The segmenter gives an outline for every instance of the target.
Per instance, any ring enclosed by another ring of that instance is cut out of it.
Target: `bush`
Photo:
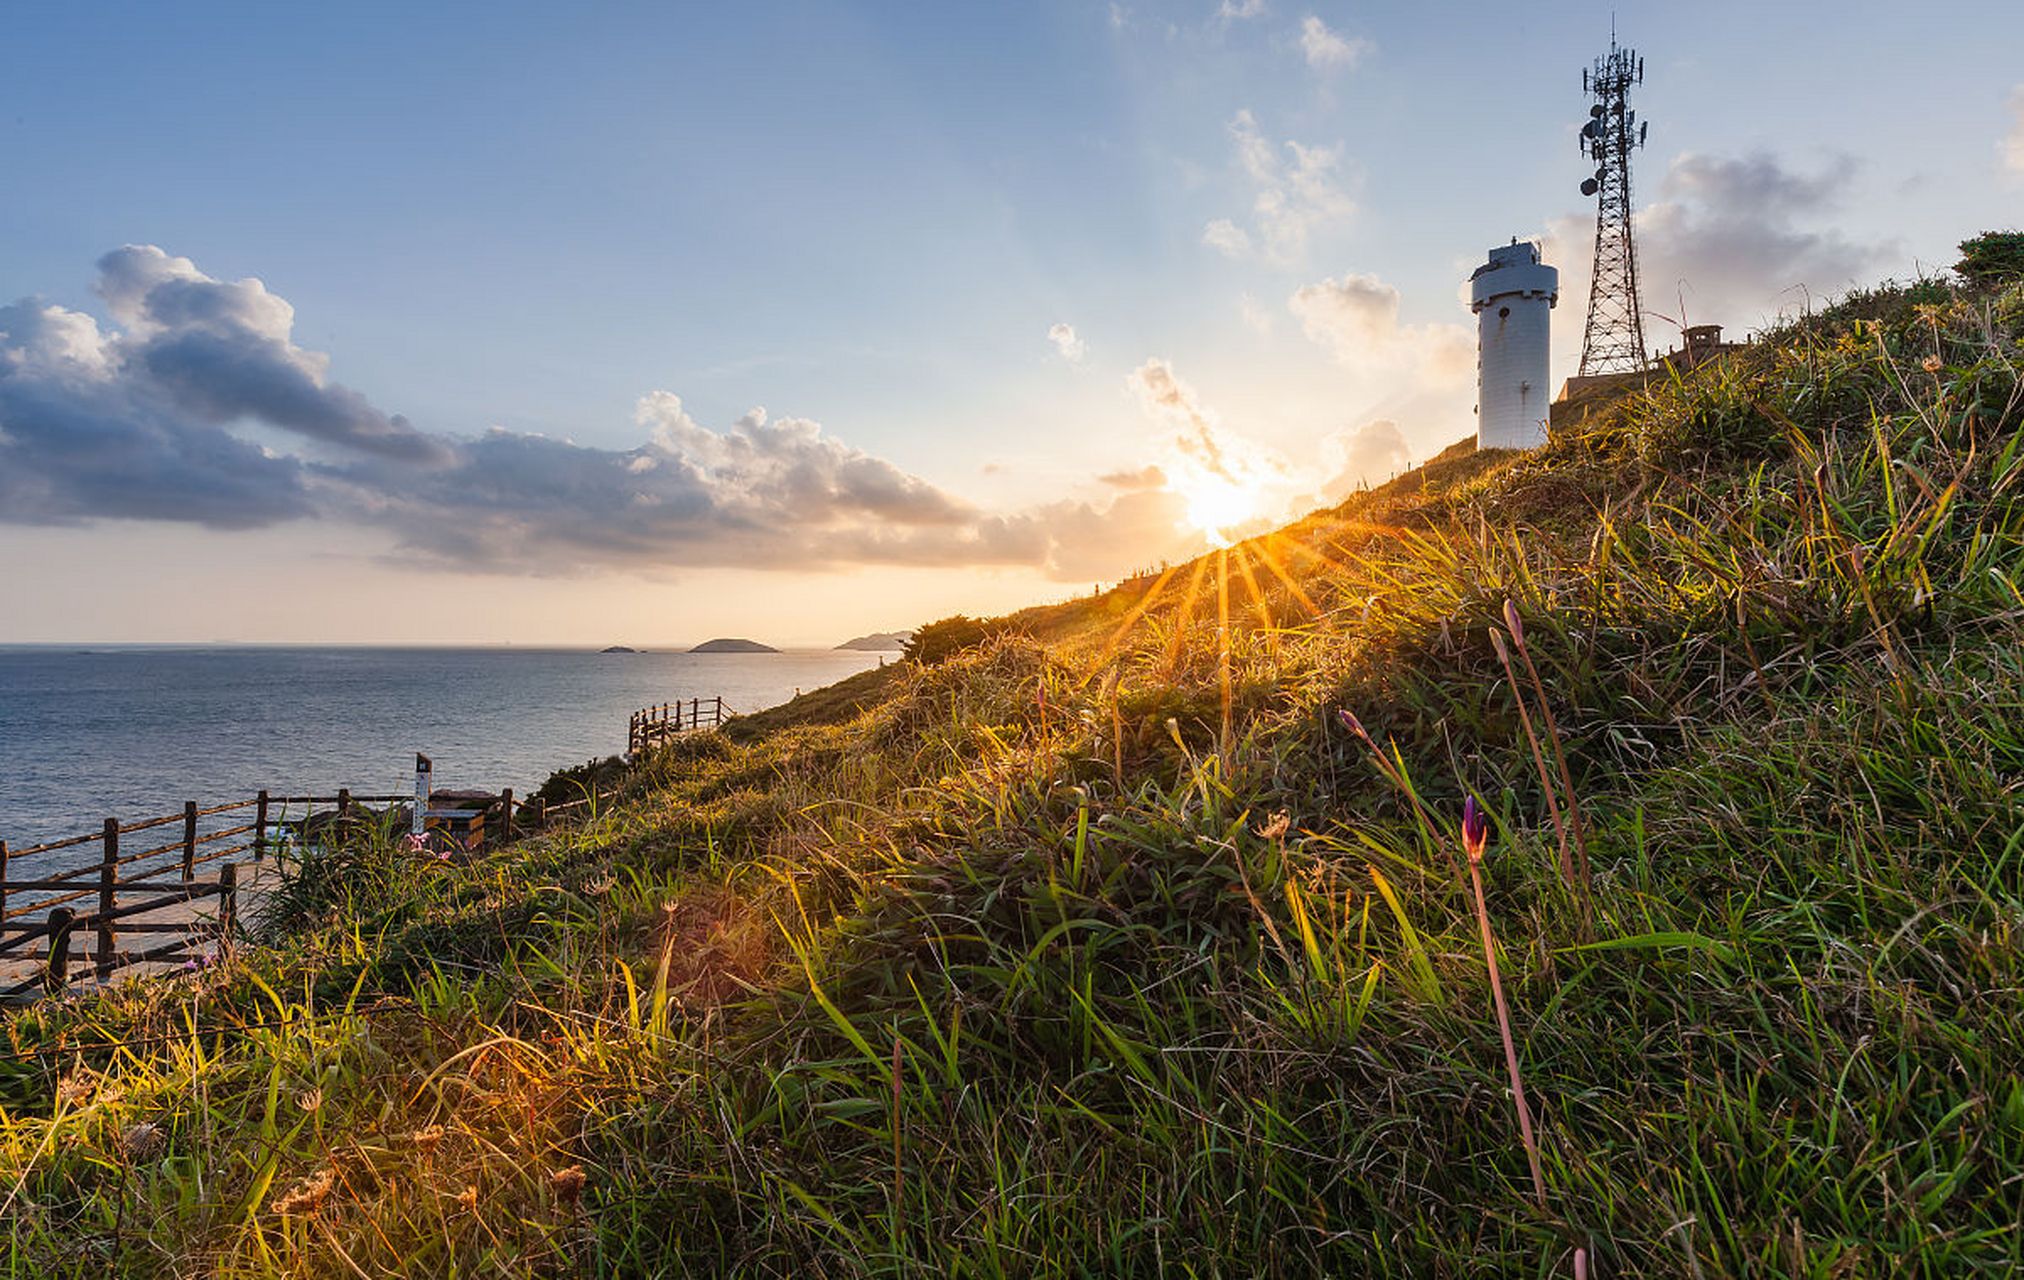
[[[959,614],[922,626],[905,645],[905,657],[926,666],[944,661],[965,649],[978,645],[989,637],[990,632],[984,622]]]
[[[2009,231],[2005,232],[1988,232],[1960,243],[1961,259],[1955,264],[1955,270],[1970,283],[1976,285],[1997,285],[2024,280],[2024,232]]]

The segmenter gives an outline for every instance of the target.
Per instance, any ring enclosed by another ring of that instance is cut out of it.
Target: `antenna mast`
[[[1644,145],[1648,124],[1640,124],[1628,106],[1631,87],[1642,82],[1643,63],[1634,50],[1617,46],[1613,29],[1610,53],[1583,72],[1583,87],[1593,100],[1579,138],[1582,154],[1596,165],[1594,174],[1581,183],[1582,194],[1598,197],[1593,269],[1579,376],[1646,370],[1649,364],[1643,331],[1632,223],[1630,155]]]

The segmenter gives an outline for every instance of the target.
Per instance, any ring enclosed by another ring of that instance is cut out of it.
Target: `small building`
[[[1536,244],[1514,240],[1507,246],[1490,249],[1487,262],[1472,273],[1470,307],[1478,319],[1478,447],[1531,449],[1545,444],[1548,432],[1550,313],[1558,298],[1558,271],[1542,262]]]
[[[1705,324],[1684,328],[1681,345],[1673,351],[1654,357],[1649,369],[1566,379],[1551,407],[1551,425],[1555,428],[1576,424],[1629,391],[1646,386],[1651,379],[1684,375],[1723,355],[1743,348],[1747,343],[1723,342],[1721,325]]]

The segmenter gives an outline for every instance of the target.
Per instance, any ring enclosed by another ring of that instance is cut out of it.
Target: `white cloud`
[[[1087,344],[1076,332],[1072,326],[1066,323],[1055,323],[1048,329],[1047,336],[1062,358],[1071,364],[1081,364],[1087,355]]]
[[[1221,0],[1218,10],[1218,16],[1224,19],[1243,20],[1259,16],[1265,12],[1265,0]]]
[[[1314,234],[1348,220],[1357,206],[1339,184],[1340,147],[1311,145],[1289,140],[1277,147],[1263,135],[1252,112],[1240,109],[1228,127],[1240,166],[1254,188],[1249,230],[1228,217],[1213,220],[1204,227],[1203,242],[1235,260],[1256,256],[1275,264],[1292,264],[1304,259]]]
[[[2019,85],[2011,94],[2009,104],[2012,115],[2011,131],[2002,144],[2005,163],[2009,171],[2014,174],[2024,175],[2024,85]]]
[[[1288,300],[1288,307],[1309,338],[1326,349],[1339,364],[1365,372],[1403,373],[1425,386],[1452,387],[1464,384],[1473,367],[1473,344],[1467,327],[1460,324],[1400,325],[1400,295],[1395,287],[1369,274],[1347,274],[1300,287]]]
[[[1229,219],[1214,219],[1205,226],[1202,238],[1203,243],[1234,259],[1239,259],[1249,256],[1252,245],[1250,234]]]
[[[1330,29],[1319,16],[1309,15],[1302,22],[1300,41],[1303,52],[1310,67],[1324,72],[1352,68],[1374,47],[1367,39],[1344,36]]]

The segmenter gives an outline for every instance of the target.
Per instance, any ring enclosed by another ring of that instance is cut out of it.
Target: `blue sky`
[[[1573,129],[1583,115],[1578,72],[1609,40],[1607,6],[1057,2],[1023,4],[48,6],[16,9],[0,57],[0,123],[12,198],[0,203],[0,301],[29,298],[125,333],[95,288],[103,254],[132,243],[165,251],[158,278],[230,288],[251,276],[293,307],[292,330],[234,329],[316,385],[338,384],[426,436],[468,442],[495,428],[582,446],[526,465],[544,477],[579,462],[603,468],[586,501],[612,501],[607,472],[688,466],[757,405],[769,415],[711,474],[732,485],[808,446],[799,418],[822,424],[823,466],[877,472],[877,497],[829,487],[801,537],[753,546],[715,525],[643,522],[620,540],[594,532],[595,506],[508,530],[460,472],[417,487],[214,390],[141,388],[134,412],[177,412],[182,442],[219,431],[302,461],[314,500],[258,529],[228,531],[0,485],[0,546],[41,608],[0,626],[0,639],[123,638],[135,624],[65,585],[82,570],[160,607],[169,638],[671,641],[728,629],[805,642],[1060,594],[1202,540],[1160,500],[1100,477],[1160,466],[1174,491],[1208,483],[1189,438],[1227,445],[1251,516],[1265,520],[1471,433],[1460,281],[1490,243],[1542,235],[1564,276],[1555,350],[1577,341],[1587,246]],[[1959,237],[2020,220],[2024,158],[2011,165],[2024,9],[2000,3],[1786,5],[1620,5],[1618,31],[1648,56],[1640,107],[1653,130],[1639,169],[1650,309],[1747,327],[1813,293],[1949,262]],[[231,623],[175,602],[177,575],[283,575],[313,570],[336,597],[318,610]],[[708,506],[722,491],[661,488],[639,500]],[[809,495],[781,481],[784,519]]]

